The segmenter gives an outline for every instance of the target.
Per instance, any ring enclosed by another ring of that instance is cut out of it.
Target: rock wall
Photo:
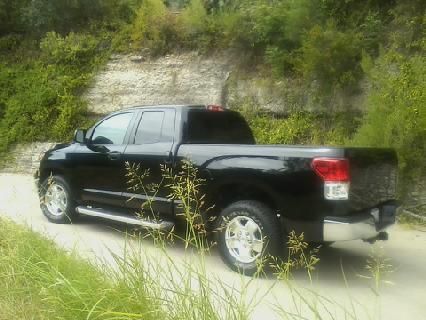
[[[85,97],[89,104],[89,111],[94,114],[103,115],[127,106],[142,105],[171,104],[218,104],[230,107],[244,103],[249,103],[274,112],[286,112],[295,108],[310,111],[318,111],[320,107],[314,86],[306,87],[301,83],[291,80],[274,81],[267,75],[259,76],[256,72],[246,73],[238,71],[236,66],[238,58],[227,53],[217,54],[210,57],[200,56],[194,51],[181,54],[168,55],[154,59],[141,56],[114,55],[104,69],[96,76],[90,89],[86,92]],[[361,110],[363,95],[361,90],[357,95],[350,95],[344,92],[335,92],[324,104],[329,112],[340,108],[344,110],[351,106],[357,110]]]
[[[39,143],[23,144],[17,145],[12,148],[9,153],[10,156],[5,163],[3,168],[0,168],[0,172],[13,173],[19,173],[34,174],[37,169],[38,169],[40,160],[42,155],[56,143],[48,142],[46,143]]]
[[[89,104],[89,112],[97,114],[105,114],[127,106],[142,105],[171,104],[224,104],[224,86],[230,73],[230,66],[226,57],[203,58],[194,53],[187,53],[180,55],[169,55],[155,59],[145,59],[141,56],[113,56],[105,69],[96,76],[93,85],[88,91],[85,96]]]

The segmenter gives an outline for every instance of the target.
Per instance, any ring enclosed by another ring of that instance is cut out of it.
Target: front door
[[[125,164],[123,156],[131,129],[134,112],[124,112],[122,113],[113,115],[103,120],[94,127],[86,145],[82,144],[77,147],[74,155],[75,159],[72,161],[75,165],[74,171],[77,182],[81,191],[80,197],[83,202],[89,204],[105,204],[115,206],[125,206],[125,200],[122,193],[127,189],[126,180],[126,175]]]

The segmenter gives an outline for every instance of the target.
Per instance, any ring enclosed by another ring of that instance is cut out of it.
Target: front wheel
[[[248,275],[252,275],[257,271],[262,258],[271,255],[278,255],[280,251],[282,243],[282,237],[278,219],[271,209],[257,201],[239,201],[230,205],[222,211],[219,221],[218,236],[217,242],[221,257],[230,268]]]
[[[76,216],[74,202],[72,198],[71,189],[65,179],[61,176],[54,175],[47,178],[42,182],[40,190],[40,206],[43,213],[49,221],[60,224],[71,223]]]

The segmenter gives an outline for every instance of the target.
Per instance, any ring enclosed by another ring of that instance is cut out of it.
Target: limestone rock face
[[[238,57],[231,53],[216,54],[212,56],[200,56],[194,51],[181,54],[173,54],[155,58],[142,55],[114,55],[104,68],[95,78],[91,86],[84,95],[89,105],[89,112],[95,115],[103,115],[126,107],[140,105],[177,104],[218,104],[228,107],[240,106],[248,103],[275,113],[286,113],[293,110],[318,111],[320,107],[311,91],[316,88],[305,88],[302,84],[293,79],[285,79],[278,81],[271,76],[260,74],[254,70],[247,73],[237,69]],[[361,111],[363,94],[347,95],[343,92],[336,92],[327,104],[327,112],[346,110],[349,106],[356,110]]]
[[[19,173],[34,174],[39,167],[39,163],[44,153],[55,145],[55,143],[49,142],[42,143],[37,141],[36,143],[24,144],[19,144],[14,147],[9,151],[10,157],[3,168],[1,168],[0,172],[13,173]]]
[[[106,68],[97,75],[92,86],[84,96],[89,104],[89,112],[97,114],[106,114],[128,106],[143,105],[172,104],[223,104],[224,95],[223,88],[229,74],[229,65],[226,58],[215,57],[211,58],[201,57],[192,52],[180,55],[169,55],[155,59],[146,59],[142,56],[113,56]]]

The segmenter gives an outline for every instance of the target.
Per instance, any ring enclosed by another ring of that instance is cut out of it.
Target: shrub
[[[191,0],[189,4],[182,12],[178,19],[179,24],[182,28],[184,45],[190,48],[196,48],[203,52],[229,46],[231,40],[236,29],[236,26],[239,22],[239,16],[234,12],[229,10],[217,11],[211,10],[210,15],[201,0]]]
[[[169,12],[164,4],[162,0],[145,0],[136,12],[136,16],[133,22],[130,32],[130,38],[133,42],[135,48],[139,49],[143,47],[147,47],[151,49],[153,54],[161,54],[165,53],[175,45],[180,32],[174,16],[171,12]]]
[[[22,40],[22,37],[16,34],[10,34],[0,38],[0,52],[6,52],[4,53],[11,52],[17,49]]]
[[[94,36],[83,34],[77,34],[72,32],[64,37],[54,32],[48,32],[44,38],[40,41],[40,48],[45,59],[48,63],[59,64],[77,65],[80,66],[88,64],[97,53],[98,40]]]
[[[181,15],[181,19],[183,23],[187,33],[190,35],[196,35],[203,32],[205,27],[205,23],[208,17],[206,8],[204,6],[202,0],[191,0],[189,4],[183,11]]]
[[[319,113],[315,114],[301,111],[295,111],[284,117],[280,117],[264,114],[262,115],[246,107],[241,110],[248,121],[258,144],[280,144],[323,145],[343,145],[354,133],[359,123],[357,114],[344,112],[335,114]]]
[[[129,21],[133,15],[132,8],[132,1],[124,0],[105,0],[101,1],[97,0],[93,1],[77,0],[70,1],[66,0],[44,1],[46,0],[34,0],[30,1],[26,1],[19,7],[19,18],[24,24],[27,33],[39,35],[51,31],[55,31],[65,35],[71,31],[81,30],[93,23],[101,23],[110,25]]]
[[[108,56],[109,49],[99,51],[98,46],[103,37],[72,33],[64,37],[51,31],[42,39],[39,47],[29,47],[36,54],[31,57],[21,56],[17,63],[13,60],[2,63],[0,70],[0,151],[5,151],[11,143],[21,143],[37,141],[62,140],[70,139],[73,131],[77,127],[87,124],[85,117],[86,105],[80,96],[82,88],[86,86],[91,78],[93,70]],[[23,51],[20,47],[18,52]]]
[[[380,147],[393,147],[398,151],[399,161],[403,180],[407,181],[412,174],[426,173],[426,168],[424,161],[426,154],[426,97],[424,87],[426,80],[426,57],[421,53],[407,57],[394,50],[382,54],[375,64],[369,63],[364,63],[364,67],[373,84],[368,96],[368,111],[360,128],[353,139],[353,143],[357,145]]]
[[[338,31],[333,23],[329,23],[325,27],[317,25],[309,31],[303,41],[302,46],[298,52],[298,56],[295,60],[295,67],[304,77],[307,81],[318,81],[321,89],[329,91],[335,86],[345,87],[356,84],[361,75],[360,63],[362,50],[360,41],[358,35],[352,32],[345,32]]]

